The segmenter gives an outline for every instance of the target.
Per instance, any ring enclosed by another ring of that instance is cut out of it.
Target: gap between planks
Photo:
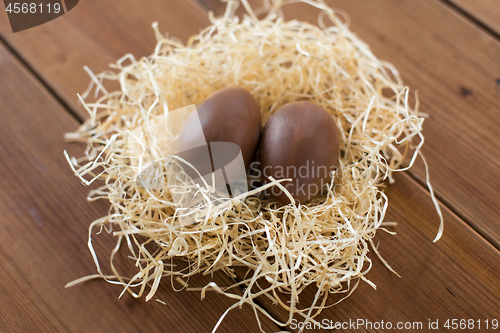
[[[71,107],[61,98],[55,92],[40,75],[39,76],[36,72],[0,34],[0,47],[4,47],[32,76],[50,93],[51,97],[55,99],[72,117],[74,117],[79,124],[82,124],[84,121],[78,113],[73,111]],[[254,303],[262,309],[271,316],[267,311],[264,305],[258,300],[254,298]],[[285,331],[287,329],[274,323],[281,331]],[[246,289],[239,284],[238,286],[243,293]],[[241,282],[229,277],[234,282]]]
[[[0,34],[0,44],[7,48],[12,55],[31,73],[52,96],[70,114],[81,124],[84,120],[81,115],[77,112],[57,94],[55,90],[44,80],[42,76],[37,73],[33,67],[29,65],[16,49]],[[491,236],[482,232],[466,217],[458,211],[446,200],[441,196],[439,192],[435,191],[435,195],[438,203],[449,210],[459,219],[465,223],[488,243],[500,251],[500,247],[493,241]],[[434,0],[453,11],[455,11],[484,30],[498,39],[500,39],[500,35],[476,18],[449,0]],[[213,8],[213,1],[201,0],[197,0],[192,3],[206,11],[212,10],[216,11],[220,10],[220,6],[225,5],[218,2],[216,8]],[[424,189],[425,192],[429,194],[430,201],[430,193],[425,180],[405,170],[404,174],[419,186]],[[432,183],[432,172],[430,176]],[[446,229],[446,220],[445,222],[445,231]]]
[[[487,24],[483,22],[480,18],[475,16],[451,0],[434,0],[438,3],[466,21],[467,22],[486,33],[489,34],[500,42],[500,34]],[[492,235],[487,233],[484,231],[479,229],[475,223],[471,223],[473,222],[463,214],[461,214],[458,210],[454,209],[452,204],[436,191],[434,191],[436,199],[453,213],[458,218],[468,224],[471,229],[472,229],[495,248],[500,251],[500,245],[495,242]],[[405,174],[409,175],[413,180],[428,192],[429,190],[425,180],[406,170]],[[430,174],[431,183],[432,185],[432,174]],[[496,84],[500,84],[498,80]]]
[[[476,66],[482,61],[493,60],[487,57],[498,50],[499,41],[451,10],[447,6],[436,0],[405,2],[414,11],[418,6],[425,10],[414,12],[388,1],[372,6],[363,1],[363,6],[348,5],[348,1],[335,1],[331,0],[330,4],[352,13],[358,20],[352,20],[355,33],[361,34],[373,47],[374,52],[382,59],[393,59],[404,77],[410,78],[405,80],[415,91],[423,92],[420,104],[428,110],[436,109],[436,117],[423,132],[428,134],[430,153],[428,159],[431,170],[431,178],[438,196],[444,204],[482,235],[499,250],[500,247],[498,226],[492,221],[498,217],[498,209],[494,208],[494,200],[487,200],[498,195],[498,186],[487,180],[488,176],[494,175],[497,168],[490,166],[462,183],[460,177],[451,170],[462,162],[455,157],[460,155],[465,162],[470,155],[471,150],[475,150],[474,159],[487,155],[487,149],[477,149],[477,145],[471,144],[461,134],[466,133],[458,120],[447,126],[442,122],[453,108],[438,103],[442,101],[453,102],[459,112],[453,112],[455,116],[465,115],[469,109],[478,112],[484,107],[490,114],[490,119],[479,119],[471,121],[471,127],[483,124],[492,127],[494,114],[491,110],[496,109],[494,90],[496,85],[497,97],[500,86],[500,79],[484,75],[489,72],[493,77],[498,69]],[[419,161],[408,173],[425,186],[425,171],[422,163]],[[197,0],[220,16],[225,6],[217,0]],[[469,189],[481,192],[482,186],[491,195],[482,200],[477,196],[468,201],[464,194]],[[304,11],[289,9],[292,16],[308,19],[310,23],[316,23],[316,17]],[[465,88],[476,83],[482,92],[477,100],[466,99],[467,94],[472,94],[472,90]],[[427,26],[436,22],[436,34],[432,28],[423,28],[417,16],[428,13],[431,18],[427,18]],[[449,61],[456,61],[464,71],[464,78],[455,74],[457,67],[445,65]],[[453,43],[454,31],[468,32],[458,41]],[[416,69],[414,63],[427,64],[433,71]],[[362,22],[361,17],[373,15],[373,20],[355,26],[354,22]],[[472,160],[467,166],[481,167],[479,162],[484,163],[484,159]],[[378,27],[373,22],[382,24],[380,34],[369,33]],[[468,173],[477,171],[470,167],[459,172],[464,176]],[[441,147],[456,149],[455,153],[446,154]],[[394,31],[401,31],[394,40],[388,38]],[[472,44],[471,52],[465,52],[463,45]],[[493,131],[485,130],[483,138],[490,135],[494,138]],[[393,22],[384,28],[381,16],[388,22]],[[408,22],[408,28],[400,18],[401,13]],[[434,51],[431,56],[427,56],[426,47]],[[429,91],[433,84],[438,92]],[[445,125],[441,136],[440,124]],[[418,44],[414,43],[419,39],[425,41]],[[427,60],[438,55],[437,60]],[[423,29],[422,35],[416,29]],[[477,129],[470,132],[481,133]],[[424,152],[429,151],[426,144]],[[413,57],[413,53],[421,56]],[[243,10],[237,12],[242,15]],[[433,168],[434,164],[440,168]]]
[[[76,119],[81,123],[82,119],[69,107],[41,77],[30,67],[18,53],[14,48],[12,48],[0,35],[0,44],[3,44],[16,59],[22,63],[25,68],[38,80],[63,107],[68,112]],[[441,198],[439,194],[435,194],[440,204],[441,204],[449,210],[462,221],[463,221],[484,239],[489,243],[493,245],[490,240],[475,229],[470,223],[446,202]],[[411,173],[405,172],[405,174],[409,175],[412,180],[409,180],[415,182],[421,186],[428,193],[427,187],[423,181],[413,176]],[[453,6],[451,7],[455,7],[454,5],[447,2],[444,3],[448,4]],[[461,9],[455,8],[459,11]],[[499,37],[494,34],[497,38]],[[445,228],[446,231],[446,225]]]
[[[39,83],[44,87],[57,102],[72,116],[81,124],[84,120],[78,113],[74,112],[70,106],[66,103],[36,71],[25,61],[15,49],[15,48],[6,41],[0,33],[0,47],[4,46],[3,47],[8,50],[8,51],[30,74],[34,76]]]
[[[451,0],[435,0],[441,3],[448,7],[452,11],[478,27],[485,32],[490,34],[498,40],[500,41],[500,32],[497,32],[494,28],[484,21],[479,17],[470,12],[465,8],[456,3]]]
[[[459,219],[466,224],[483,239],[497,250],[500,251],[500,245],[494,240],[493,236],[485,231],[480,229],[477,224],[473,223],[471,219],[467,217],[458,210],[435,189],[433,190],[438,203],[450,211]],[[461,8],[450,2],[450,0],[434,0],[445,7],[450,6],[451,12],[454,9],[465,15],[467,19],[471,20],[489,33],[498,38],[500,38],[498,34],[478,20],[475,20],[471,15],[467,15]],[[222,13],[225,5],[216,0],[196,0],[196,2],[201,7],[208,11],[214,11],[216,15]],[[430,192],[425,179],[420,177],[409,170],[403,173],[425,191],[429,196],[429,200],[431,200]],[[429,170],[429,177],[432,186],[432,170]],[[444,229],[446,233],[446,221],[445,221]],[[241,11],[241,7],[237,9]]]
[[[55,98],[59,104],[81,124],[84,120],[80,114],[72,109],[70,105],[66,103],[44,79],[35,71],[33,67],[28,64],[16,50],[13,46],[6,41],[4,37],[0,34],[0,44],[7,48],[12,55],[41,83],[43,87],[49,91],[53,98]],[[446,200],[441,196],[439,192],[435,191],[435,196],[439,203],[448,209],[461,220],[468,225],[487,242],[500,251],[500,247],[493,240],[492,236],[478,229],[472,221],[458,211]],[[500,35],[476,18],[449,0],[435,0],[435,1],[451,8],[450,10],[454,10],[495,37],[500,40]],[[430,198],[430,193],[425,180],[405,170],[404,174],[408,175],[411,179],[428,193]],[[202,0],[197,0],[192,3],[207,11],[214,9],[210,4]],[[432,172],[430,175],[432,185]],[[261,305],[256,302],[259,306]]]
[[[58,111],[60,115],[64,116],[63,118],[67,120],[71,120],[71,115],[68,119],[63,111],[64,109],[61,104],[57,104],[56,100],[54,99],[49,90],[45,90],[42,82],[38,80],[37,81],[36,76],[31,75],[30,71],[23,66],[21,62],[18,61],[18,60],[12,52],[6,48],[5,49],[1,42],[0,45],[0,57],[3,61],[3,57],[1,57],[2,53],[8,57],[6,63],[4,63],[6,67],[4,68],[9,69],[11,73],[16,70],[17,70],[16,75],[10,75],[10,80],[8,75],[6,83],[7,82],[11,82],[13,77],[14,78],[20,78],[21,82],[25,81],[29,84],[31,84],[31,90],[27,90],[30,91],[34,91],[34,96],[42,96],[42,100],[47,101],[48,101],[50,105],[57,108],[57,113]],[[15,274],[26,275],[20,270],[18,270],[17,266],[13,265],[8,265],[9,262],[13,262],[15,261],[12,257],[8,255],[8,253],[4,254],[1,250],[0,257],[6,255],[7,257],[6,267],[11,269],[15,269]],[[266,330],[269,329],[270,325],[272,326],[273,331],[279,329],[280,329],[280,327],[269,321],[265,318],[262,315],[261,319],[261,323]],[[31,287],[38,287],[36,288],[40,289],[38,284],[34,284],[29,282],[22,275],[23,279],[17,279],[16,284],[20,280],[21,280],[21,285],[17,284],[16,285],[16,287],[22,286],[23,282],[28,284],[24,286],[25,288],[23,289],[26,289],[26,287],[30,287],[29,290],[31,291],[32,289]],[[20,218],[16,215],[16,209],[12,209],[10,208],[14,206],[10,206],[6,205],[7,209],[6,210],[7,214],[7,218],[18,218],[21,222],[22,218]],[[31,149],[35,143],[31,142],[28,140],[23,140],[23,143],[28,145],[29,149]],[[27,193],[25,190],[31,188],[31,183],[24,183],[20,183],[25,185],[25,186],[24,191],[18,192],[21,193]],[[2,145],[2,148],[14,147],[14,150],[16,146],[15,144],[11,144],[7,141],[5,145],[6,146]],[[19,183],[19,179],[16,179],[16,177],[8,177],[11,178],[11,184],[14,184]],[[49,306],[48,310],[51,315],[60,314],[56,311],[57,312],[51,311],[53,306]],[[45,303],[43,297],[40,299],[43,306],[42,308],[47,308],[47,304],[52,305],[49,303]],[[40,304],[34,304],[38,302],[24,302],[24,304],[28,304],[29,306],[28,307],[33,305],[36,306]],[[52,242],[52,244],[44,243],[45,246],[49,245],[52,249],[53,244],[64,244],[61,242],[62,243],[56,242]],[[228,282],[229,282],[229,278],[223,274],[221,273],[220,272],[219,276],[224,278]],[[61,325],[65,327],[62,322],[58,316],[55,316],[55,320],[56,319],[58,323],[61,323]],[[14,156],[9,159],[5,159],[5,161],[16,161],[16,157]],[[6,101],[10,101],[14,103],[11,105],[16,105],[15,99],[13,100],[9,100],[9,94]],[[50,205],[44,205],[46,204],[40,205],[38,202],[38,207],[51,207]],[[253,315],[253,311],[252,313],[248,308],[245,313],[246,314]],[[127,307],[127,305],[120,304],[120,309],[123,309]],[[61,122],[57,123],[59,121],[57,116],[54,118],[58,120],[56,120],[57,125],[59,125],[63,123]],[[219,310],[219,315],[223,313],[223,311],[227,309],[225,308],[221,309],[223,310]],[[36,297],[40,296],[37,291],[33,291]],[[201,325],[205,325],[202,321],[198,321],[198,326]],[[228,302],[231,300],[224,298],[223,297],[224,302],[220,304],[224,304],[227,300]],[[104,288],[109,288],[112,286],[109,284],[103,284],[107,286]],[[26,290],[24,290],[23,291],[24,299],[27,299],[26,295],[24,295]],[[68,177],[72,177],[70,173],[66,173],[67,178]],[[11,127],[15,133],[16,130],[16,126],[14,126],[15,127]],[[57,140],[57,136],[52,136],[53,140]],[[213,304],[215,300],[212,297],[211,303]],[[5,194],[0,191],[0,197]],[[66,282],[69,282],[65,280],[64,284],[59,285],[63,287]],[[1,200],[0,200],[2,203],[7,202],[9,201]],[[67,216],[65,220],[65,218],[63,218],[59,221],[67,220]],[[30,105],[37,105],[38,107],[38,104],[34,104],[30,103]],[[61,154],[61,160],[65,160],[64,159]],[[177,298],[174,300],[179,301],[180,298]],[[19,151],[23,152],[23,148],[19,150]],[[203,313],[202,306],[199,310],[201,309],[202,313]],[[60,127],[56,130],[60,131]],[[55,165],[61,166],[61,164],[57,164]],[[47,173],[45,169],[43,173]],[[225,320],[229,320],[227,316]],[[255,317],[251,316],[252,320]],[[72,120],[76,123],[78,121]],[[63,145],[63,143],[61,140],[61,145]],[[84,252],[88,254],[87,250]],[[219,328],[223,330],[222,326]],[[138,329],[139,325],[135,328]],[[1,70],[4,67],[0,67]],[[27,81],[26,78],[30,78]],[[34,82],[35,86],[32,86]],[[9,186],[5,187],[9,189]],[[82,189],[79,186],[78,189]],[[6,245],[3,242],[2,245]],[[47,283],[46,279],[45,281],[44,279],[45,283]],[[195,296],[191,296],[192,299]],[[249,322],[245,322],[246,325]],[[0,98],[2,97],[0,93]],[[53,195],[58,195],[53,193]],[[194,293],[190,295],[195,295]],[[17,75],[21,75],[22,76],[17,76]],[[27,151],[25,150],[24,150],[25,153]],[[15,84],[13,87],[15,88]],[[7,106],[9,105],[7,102]],[[5,151],[9,152],[9,150]],[[11,199],[10,197],[9,195],[9,199]],[[0,302],[0,306],[2,305]],[[50,149],[53,149],[53,145],[52,148]],[[23,102],[26,103],[26,101]],[[15,242],[15,240],[12,241]],[[89,264],[92,265],[92,263]],[[43,272],[43,270],[40,271]],[[8,214],[10,213],[11,215]],[[8,297],[7,300],[9,299]]]
[[[460,220],[466,224],[476,233],[483,239],[497,250],[500,251],[500,246],[494,241],[493,236],[478,228],[476,224],[472,223],[472,221],[457,210],[453,208],[452,204],[442,196],[434,188],[434,195],[438,203],[449,210],[455,216]],[[429,198],[430,196],[430,192],[425,179],[422,179],[414,174],[407,170],[402,172],[410,177],[409,178],[425,191],[429,194]],[[430,169],[430,182],[432,186],[432,174]],[[446,219],[444,222],[444,232],[446,232]]]

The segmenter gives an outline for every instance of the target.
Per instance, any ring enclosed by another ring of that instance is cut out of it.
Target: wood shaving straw
[[[220,319],[214,332],[227,312],[246,303],[281,326],[287,326],[295,314],[312,323],[325,306],[327,297],[335,292],[350,295],[361,279],[373,285],[365,276],[372,266],[369,247],[380,257],[372,241],[378,228],[382,229],[388,201],[381,188],[385,179],[393,183],[393,172],[406,170],[412,166],[424,141],[421,131],[424,119],[418,112],[418,98],[415,107],[409,106],[409,90],[403,83],[397,70],[389,63],[377,59],[366,44],[350,31],[335,12],[321,1],[300,1],[320,9],[319,26],[296,20],[285,21],[281,8],[287,1],[266,1],[260,20],[246,0],[240,0],[248,13],[241,20],[234,14],[239,1],[229,0],[224,16],[216,18],[210,13],[211,24],[199,34],[191,37],[186,45],[159,32],[157,23],[152,24],[158,41],[153,55],[137,60],[129,53],[110,66],[114,69],[96,75],[86,68],[92,79],[88,91],[79,98],[91,116],[76,132],[65,135],[68,140],[86,142],[88,146],[82,159],[66,156],[75,173],[86,186],[101,178],[105,184],[89,193],[89,200],[106,199],[111,203],[110,214],[91,223],[88,244],[99,273],[71,282],[68,286],[98,277],[121,286],[134,297],[146,296],[146,300],[152,299],[162,279],[167,277],[182,282],[183,289],[188,287],[189,277],[197,273],[207,274],[221,270],[234,279],[233,267],[242,266],[249,269],[244,280],[232,286],[219,286],[212,282],[201,289],[203,298],[207,290],[215,290],[237,301]],[[323,197],[304,205],[280,205],[262,194],[263,187],[256,190],[243,201],[236,198],[222,205],[216,202],[207,202],[212,207],[207,216],[197,223],[185,226],[178,223],[178,205],[172,197],[172,190],[193,191],[193,184],[179,168],[176,158],[170,155],[155,161],[158,165],[156,176],[164,178],[166,185],[160,189],[144,188],[136,179],[136,172],[126,148],[132,132],[155,117],[176,109],[201,102],[215,91],[228,86],[238,86],[249,90],[259,102],[264,124],[272,113],[287,102],[308,100],[321,106],[331,114],[339,128],[341,137],[338,168]],[[117,237],[117,244],[111,254],[111,274],[103,274],[92,244],[93,230],[104,226]],[[131,278],[124,278],[113,264],[113,257],[122,246],[128,249],[139,271]],[[263,294],[290,313],[286,322],[278,322],[253,301]],[[313,305],[298,308],[299,294],[308,285],[318,286]],[[109,80],[119,82],[121,90],[108,92],[104,83]],[[175,257],[186,261],[188,267],[181,269],[172,264]],[[407,153],[412,156],[408,167],[401,167]],[[93,90],[93,102],[86,101]],[[431,193],[442,222],[438,204]],[[442,235],[442,224],[436,240]]]

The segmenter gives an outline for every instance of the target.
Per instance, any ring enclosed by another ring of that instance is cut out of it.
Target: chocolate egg
[[[288,103],[279,109],[269,118],[264,128],[260,146],[260,168],[264,182],[269,182],[267,177],[271,176],[277,180],[289,178],[293,181],[286,181],[281,183],[290,193],[294,199],[301,203],[305,203],[320,194],[323,185],[327,184],[330,178],[330,173],[335,166],[338,157],[339,145],[339,134],[338,129],[331,115],[321,107],[306,101]],[[289,204],[290,200],[283,191],[275,185],[268,190],[273,197],[283,204]]]
[[[176,150],[178,154],[192,164],[203,174],[207,174],[231,161],[238,152],[227,151],[229,145],[223,145],[222,143],[231,143],[233,147],[240,148],[246,170],[254,158],[261,132],[261,115],[259,105],[251,93],[241,88],[229,87],[220,90],[209,96],[204,102],[197,106],[197,111],[189,115],[178,137]],[[221,147],[218,149],[225,151],[214,152],[215,147]],[[216,145],[209,144],[216,142],[222,144]],[[218,157],[213,159],[215,153]]]

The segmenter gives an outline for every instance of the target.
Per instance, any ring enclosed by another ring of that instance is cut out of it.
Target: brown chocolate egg
[[[250,92],[242,88],[230,87],[219,90],[208,97],[204,102],[197,106],[197,111],[189,115],[178,137],[176,150],[177,154],[195,166],[202,175],[207,174],[231,162],[240,151],[243,159],[246,170],[254,159],[261,132],[261,115],[259,105]],[[216,149],[221,151],[214,151]]]
[[[289,178],[293,181],[286,181],[281,183],[290,193],[294,199],[303,204],[320,194],[323,186],[329,182],[330,174],[337,161],[339,149],[339,134],[338,129],[331,115],[320,106],[306,101],[288,103],[279,109],[269,118],[264,128],[260,146],[260,168],[264,182],[269,182],[267,177],[271,176],[277,180]],[[273,186],[268,190],[271,195],[282,204],[289,204],[290,200],[279,187]]]

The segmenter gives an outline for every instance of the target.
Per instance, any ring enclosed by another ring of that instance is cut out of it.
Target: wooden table
[[[95,268],[86,244],[88,223],[107,212],[106,202],[86,203],[87,190],[74,176],[63,157],[63,150],[78,153],[82,148],[63,142],[63,133],[74,130],[87,115],[76,99],[76,93],[85,91],[89,78],[82,68],[85,64],[96,72],[106,69],[108,64],[129,52],[138,57],[151,54],[155,43],[151,23],[158,20],[161,30],[185,40],[208,24],[207,12],[223,13],[223,5],[216,0],[150,0],[146,2],[131,0],[82,0],[75,9],[54,21],[13,35],[1,5],[0,23],[0,332],[209,332],[232,301],[210,292],[202,302],[197,292],[173,292],[166,282],[157,294],[167,305],[126,295],[118,300],[122,288],[100,281],[93,281],[68,289],[63,286],[71,280],[93,273]],[[424,152],[429,162],[432,180],[445,220],[444,236],[438,243],[431,243],[438,229],[438,218],[425,183],[425,172],[422,163],[396,177],[396,183],[387,187],[390,205],[387,221],[397,221],[396,236],[378,233],[379,251],[402,278],[390,273],[378,259],[367,277],[377,285],[376,291],[364,282],[345,302],[323,312],[319,320],[345,321],[362,319],[374,322],[423,322],[423,333],[429,322],[439,321],[439,331],[447,331],[443,326],[448,319],[471,319],[485,331],[486,320],[500,319],[500,5],[499,0],[376,0],[330,0],[328,4],[345,10],[352,18],[352,29],[370,44],[376,55],[393,63],[400,71],[406,83],[419,92],[422,110],[430,115],[424,126],[426,141]],[[258,332],[258,327],[249,306],[231,311],[218,332]],[[287,9],[287,16],[315,22],[317,13],[300,5]],[[266,332],[297,331],[294,327],[280,327],[261,316],[262,327]],[[273,317],[283,320],[285,314],[263,298],[260,303]],[[191,281],[202,286],[211,278],[217,282],[228,282],[223,274],[198,278]],[[312,290],[300,298],[306,303],[313,296]],[[383,331],[364,327],[358,331]],[[109,246],[113,240],[108,239],[101,246]]]

